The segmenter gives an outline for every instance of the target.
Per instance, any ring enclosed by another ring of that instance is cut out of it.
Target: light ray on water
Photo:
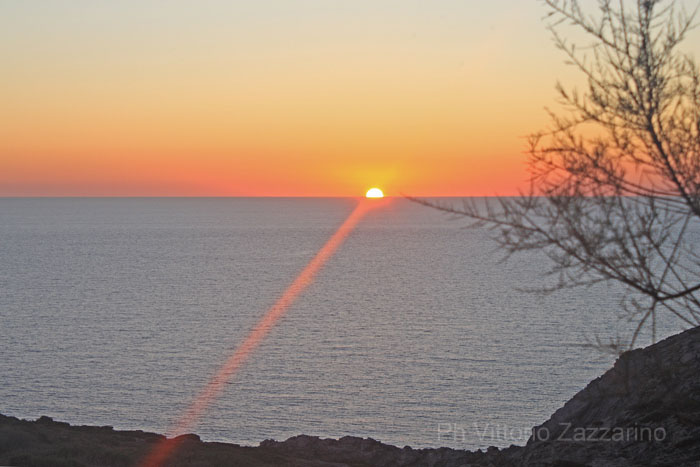
[[[365,199],[361,201],[346,219],[272,306],[271,306],[244,340],[215,374],[168,433],[166,439],[158,443],[142,462],[143,467],[160,467],[173,453],[184,439],[178,435],[184,434],[199,421],[208,407],[221,392],[226,384],[235,374],[300,294],[312,283],[315,276],[320,269],[335,252],[366,213],[371,209],[385,203],[378,200]]]

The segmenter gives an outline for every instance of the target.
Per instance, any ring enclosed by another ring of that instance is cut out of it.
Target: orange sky
[[[331,2],[323,0],[262,0],[255,2],[120,1],[27,2],[10,0],[0,3],[0,56],[4,57],[0,86],[0,196],[356,196],[375,184],[391,195],[446,196],[512,194],[524,183],[525,135],[546,125],[545,105],[553,105],[555,79],[571,82],[576,79],[552,45],[542,21],[542,4],[520,0],[411,2],[402,0]]]

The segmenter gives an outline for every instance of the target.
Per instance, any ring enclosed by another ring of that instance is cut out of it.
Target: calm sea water
[[[535,253],[499,263],[501,256],[485,231],[464,228],[465,222],[400,199],[369,213],[233,380],[195,429],[203,439],[255,444],[266,438],[284,439],[302,433],[327,437],[366,436],[401,446],[474,448],[525,442],[530,427],[541,422],[612,363],[613,358],[580,345],[596,334],[605,337],[628,331],[632,325],[615,319],[620,290],[606,286],[562,292],[542,298],[515,289],[540,285],[547,262]],[[165,432],[220,365],[357,203],[350,199],[233,199],[0,199],[0,412],[26,419],[46,415],[73,423]],[[662,334],[679,330],[671,325]]]

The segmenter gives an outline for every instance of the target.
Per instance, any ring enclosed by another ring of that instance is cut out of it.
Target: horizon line
[[[238,198],[242,199],[261,198],[281,199],[296,198],[302,199],[307,198],[348,199],[366,198],[364,195],[339,195],[335,196],[321,195],[1,195],[0,199],[55,199],[59,198],[68,199],[127,199],[131,198],[138,199],[151,198],[155,199],[170,198],[186,199],[191,198],[195,199],[200,198],[219,198],[223,199]],[[510,197],[520,197],[525,195],[385,195],[384,198],[487,198]]]

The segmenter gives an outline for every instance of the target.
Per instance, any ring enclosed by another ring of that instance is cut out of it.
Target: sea
[[[544,294],[528,291],[553,283],[545,274],[551,265],[541,251],[530,251],[506,259],[488,229],[469,227],[468,220],[395,197],[368,212],[191,430],[206,440],[255,445],[266,439],[282,440],[300,434],[337,438],[350,434],[400,446],[472,449],[526,443],[532,427],[545,421],[560,406],[611,366],[616,357],[590,346],[591,341],[629,336],[636,323],[620,318],[621,288],[611,283]],[[70,423],[167,432],[265,313],[361,200],[346,198],[2,198],[0,208],[0,413],[26,419],[48,416]],[[683,329],[678,323],[668,320],[658,323],[661,338]],[[441,200],[459,205],[459,199]]]

